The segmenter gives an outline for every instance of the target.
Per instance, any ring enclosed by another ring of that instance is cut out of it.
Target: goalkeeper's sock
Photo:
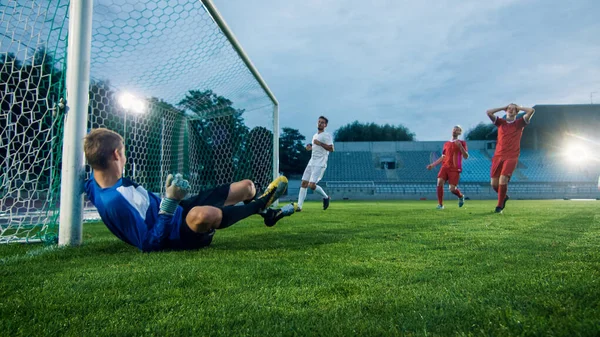
[[[301,187],[299,192],[298,203],[298,208],[302,209],[304,201],[307,195],[307,188],[305,188]]]
[[[226,228],[250,216],[258,213],[261,208],[261,204],[257,202],[252,202],[244,205],[234,206],[228,206],[221,208],[222,212],[222,220],[219,225],[218,229]]]

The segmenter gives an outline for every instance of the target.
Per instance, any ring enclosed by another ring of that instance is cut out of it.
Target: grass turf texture
[[[597,201],[510,201],[503,214],[493,214],[494,201],[469,201],[460,210],[454,202],[446,202],[446,210],[435,210],[436,202],[332,202],[330,209],[322,212],[320,203],[307,203],[302,212],[284,219],[273,228],[266,228],[258,216],[216,233],[212,247],[200,251],[144,253],[119,241],[100,223],[84,226],[84,246],[77,248],[45,247],[41,245],[0,245],[0,336],[31,336],[40,335],[85,336],[157,335],[172,336],[254,336],[449,335],[531,335],[596,336],[600,334],[600,220]]]

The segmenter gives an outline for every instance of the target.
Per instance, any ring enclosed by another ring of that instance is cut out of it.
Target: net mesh
[[[60,175],[58,167],[61,146],[60,137],[62,130],[58,101],[64,93],[64,70],[66,39],[66,15],[68,4],[64,1],[40,2],[10,0],[0,5],[0,163],[1,169],[0,184],[0,242],[38,240],[54,240],[58,202],[57,197],[60,184]]]
[[[125,138],[127,161],[124,173],[153,193],[163,193],[163,181],[169,173],[181,172],[190,182],[193,192],[244,179],[252,179],[260,190],[272,179],[273,103],[199,0],[95,0],[93,13],[90,96],[88,128],[105,127],[121,134]],[[64,84],[68,1],[10,1],[0,8],[2,17],[0,59],[2,63],[1,118],[7,120],[1,127],[0,159],[2,163],[2,207],[0,211],[1,241],[55,238],[57,218],[64,109],[60,108],[59,99],[64,96]],[[35,73],[29,69],[38,67],[39,71]]]

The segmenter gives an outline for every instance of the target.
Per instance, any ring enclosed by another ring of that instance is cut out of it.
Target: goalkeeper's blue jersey
[[[179,240],[180,227],[182,223],[182,207],[178,206],[173,215],[159,214],[159,210],[161,199],[154,194],[147,191],[141,186],[129,179],[122,178],[113,186],[106,188],[100,188],[93,177],[85,182],[85,191],[89,199],[96,207],[102,220],[111,232],[122,240],[144,251],[153,251],[168,248],[170,242]]]

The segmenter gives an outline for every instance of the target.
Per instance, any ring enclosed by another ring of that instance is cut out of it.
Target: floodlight
[[[120,105],[126,110],[139,114],[142,114],[146,112],[146,107],[144,101],[127,92],[125,92],[120,95],[118,100]]]

